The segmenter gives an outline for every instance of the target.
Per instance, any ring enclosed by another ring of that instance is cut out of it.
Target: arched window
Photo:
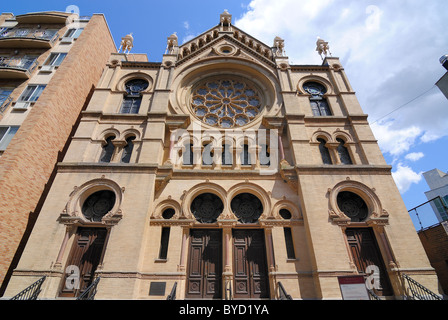
[[[121,160],[122,163],[129,163],[132,153],[134,145],[133,141],[135,138],[135,136],[131,136],[126,139],[126,145],[123,149],[123,152]]]
[[[241,164],[244,165],[250,165],[251,163],[251,159],[249,151],[249,147],[246,143],[245,145],[244,143],[243,148],[241,155]]]
[[[82,208],[82,212],[86,219],[93,222],[97,222],[101,221],[102,217],[108,213],[114,206],[116,200],[116,196],[114,192],[109,190],[105,190],[96,192],[89,196],[83,204]]]
[[[261,165],[270,165],[270,155],[268,151],[268,146],[264,144],[260,146],[262,147],[261,148],[259,156],[260,164]]]
[[[100,158],[100,162],[104,162],[107,163],[111,161],[115,148],[112,141],[113,140],[115,139],[115,136],[109,136],[106,140],[106,144],[103,145],[103,148],[102,153]]]
[[[351,221],[358,222],[362,222],[367,218],[368,214],[368,208],[366,204],[362,198],[358,195],[352,192],[346,191],[341,191],[337,196],[337,204],[339,208],[345,215],[351,219]]]
[[[330,154],[328,148],[325,146],[326,142],[324,139],[320,138],[316,139],[319,143],[319,150],[322,158],[323,164],[332,164],[332,162]]]
[[[193,165],[193,145],[194,144],[188,143],[184,145],[185,149],[185,150],[182,155],[183,159],[183,164],[186,165]]]
[[[340,138],[335,139],[339,142],[337,149],[340,160],[342,164],[352,164],[352,160],[351,159],[348,151],[346,147],[344,146],[345,142]]]
[[[147,88],[149,84],[146,80],[140,79],[134,79],[127,82],[125,86],[126,89],[126,93],[123,100],[120,113],[133,114],[138,114],[139,110],[141,104],[142,96],[141,92]]]
[[[261,202],[255,195],[248,193],[241,193],[234,197],[231,202],[231,209],[240,222],[245,223],[252,223],[256,222],[263,212],[263,206]]]
[[[224,144],[222,148],[222,165],[232,165],[233,160],[231,146],[227,144]]]
[[[204,146],[204,147],[202,155],[202,164],[205,165],[212,165],[213,163],[213,156],[212,143],[209,143]]]
[[[332,114],[328,104],[325,98],[323,97],[326,92],[326,88],[322,85],[316,82],[306,82],[303,87],[306,92],[310,94],[310,102],[312,110],[314,116],[331,116]]]

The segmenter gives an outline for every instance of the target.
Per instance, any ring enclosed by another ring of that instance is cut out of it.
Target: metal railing
[[[405,280],[412,295],[407,297],[408,298],[412,300],[442,300],[442,298],[416,281],[405,274],[402,274],[403,279]]]
[[[46,276],[44,276],[38,280],[22,291],[10,299],[11,300],[36,300],[38,296],[41,291],[41,287],[46,278]]]
[[[367,288],[367,291],[369,295],[370,300],[382,300],[379,296],[375,294],[373,290]]]
[[[16,69],[24,71],[30,74],[38,65],[38,62],[36,58],[13,57],[12,57],[0,57],[0,68]]]
[[[293,300],[291,296],[288,294],[287,293],[284,287],[281,282],[278,282],[279,298],[279,300]]]
[[[0,105],[0,114],[4,113],[4,112],[10,104],[12,102],[12,98],[8,96]]]
[[[97,286],[100,280],[100,277],[97,277],[89,286],[76,300],[94,300],[97,290]]]
[[[175,282],[172,289],[170,293],[167,297],[166,300],[176,300],[177,286],[177,282]]]
[[[48,41],[52,43],[59,37],[58,33],[54,30],[37,29],[19,28],[12,28],[4,31],[0,33],[0,39],[5,39],[22,38],[29,39],[44,40]]]

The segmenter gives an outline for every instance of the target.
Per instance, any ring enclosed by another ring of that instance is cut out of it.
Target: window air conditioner
[[[18,110],[24,110],[28,109],[29,105],[30,107],[30,102],[23,101],[19,101],[14,104],[13,109]]]

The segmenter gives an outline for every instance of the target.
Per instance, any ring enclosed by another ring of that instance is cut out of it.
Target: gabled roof
[[[221,23],[216,26],[208,30],[179,46],[178,55],[178,64],[180,64],[198,54],[198,53],[210,48],[216,43],[225,39],[232,42],[252,55],[257,57],[257,59],[262,60],[270,64],[274,64],[274,55],[271,47],[260,41],[237,27],[234,26],[229,23],[226,25]]]

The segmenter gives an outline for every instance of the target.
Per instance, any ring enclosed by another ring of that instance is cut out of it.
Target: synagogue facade
[[[342,299],[338,278],[354,275],[375,275],[371,290],[384,299],[400,299],[405,295],[401,274],[406,273],[434,292],[438,292],[438,282],[391,175],[391,167],[385,161],[353,89],[338,58],[330,56],[327,42],[319,40],[316,47],[323,60],[322,65],[291,65],[285,53],[285,42],[278,36],[269,46],[233,25],[231,14],[223,12],[217,25],[184,44],[179,44],[175,34],[168,37],[166,51],[161,62],[149,62],[146,55],[126,53],[132,45],[132,36],[125,38],[120,53],[112,53],[75,132],[63,161],[59,162],[55,178],[20,261],[12,276],[7,292],[11,296],[45,275],[41,298],[76,297],[96,278],[100,278],[95,299],[165,299],[176,285],[176,299],[277,299],[283,289],[294,299]]]

